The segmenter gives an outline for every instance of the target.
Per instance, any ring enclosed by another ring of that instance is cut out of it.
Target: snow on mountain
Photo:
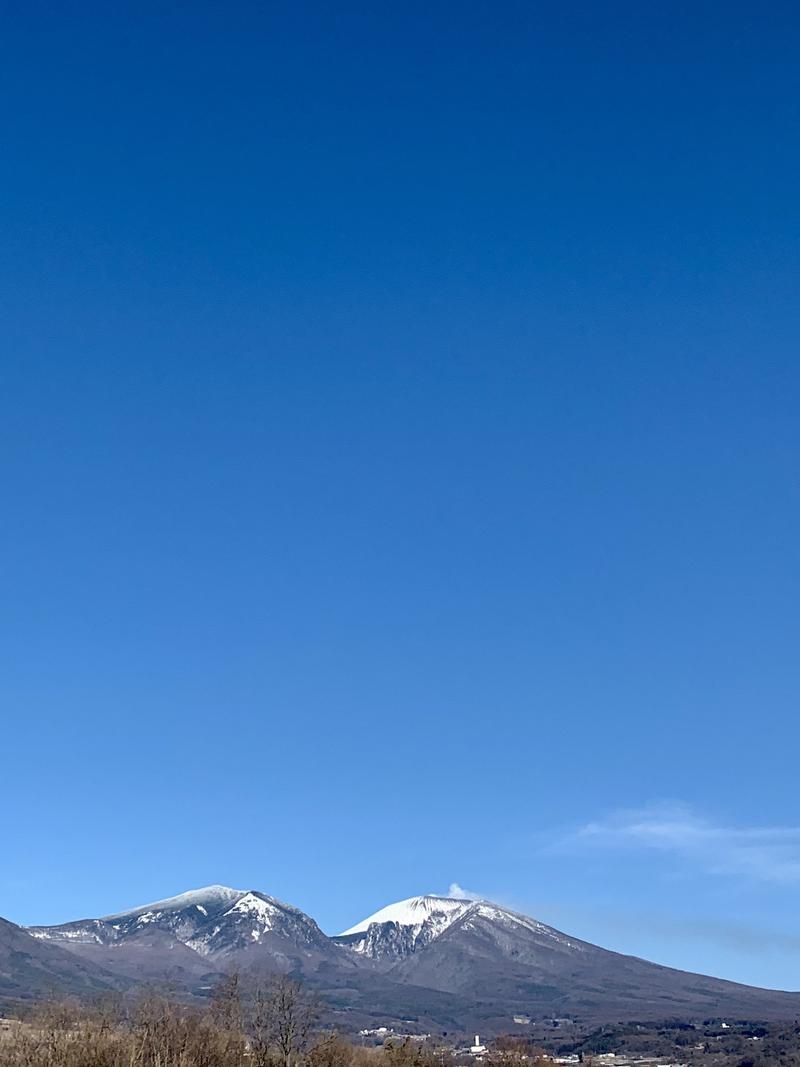
[[[572,940],[553,928],[534,919],[487,901],[476,901],[462,913],[465,917],[461,926],[466,931],[474,929],[478,919],[485,920],[510,934],[523,930],[558,943],[577,951],[582,951],[583,943],[576,940]]]
[[[458,898],[425,895],[406,899],[387,906],[349,929],[333,940],[361,956],[389,962],[406,957],[438,938],[449,926],[473,907],[473,902]]]
[[[513,1013],[545,1017],[557,1013],[591,1019],[709,1017],[723,1013],[745,1018],[795,1018],[800,1012],[800,995],[750,988],[699,975],[687,974],[594,946],[489,901],[431,895],[410,898],[385,907],[331,939],[304,912],[258,891],[211,886],[100,918],[25,931],[0,922],[0,995],[9,988],[38,990],[57,980],[64,988],[123,987],[166,978],[175,989],[206,992],[220,974],[234,968],[250,976],[279,972],[301,976],[322,992],[334,996],[339,1012],[393,1021],[419,1017],[451,1029],[455,1019],[467,1029],[475,1020],[475,1005],[480,1004],[482,1027],[502,1031]]]
[[[209,886],[98,919],[81,920],[56,926],[31,928],[30,932],[35,938],[56,943],[85,955],[91,947],[112,951],[115,967],[136,949],[137,966],[141,966],[141,947],[146,943],[152,956],[172,948],[180,948],[182,966],[207,971],[217,967],[217,960],[236,961],[237,965],[282,970],[314,970],[324,959],[333,960],[343,957],[346,965],[353,966],[351,958],[326,937],[314,921],[300,910],[259,892],[219,886]],[[197,956],[208,961],[200,967]],[[190,950],[195,963],[184,954]]]
[[[125,919],[147,913],[171,911],[180,911],[193,906],[206,915],[208,906],[216,907],[236,900],[245,895],[245,891],[219,885],[214,885],[190,891],[145,905],[138,906],[116,914],[103,917],[102,921],[112,923],[116,920]]]
[[[187,943],[213,918],[222,914],[234,903],[246,895],[245,891],[219,886],[210,886],[96,919],[79,920],[55,926],[30,928],[30,933],[38,939],[60,942],[66,945],[83,943],[112,944],[136,937],[148,928],[161,931],[180,942]]]
[[[107,971],[88,965],[62,947],[45,943],[31,937],[28,931],[0,917],[0,1003],[8,998],[23,1000],[60,993],[95,994],[99,991],[114,988],[114,977]]]
[[[370,925],[391,922],[404,926],[420,926],[432,919],[437,925],[446,925],[464,911],[471,902],[461,899],[431,895],[426,895],[409,898],[389,905],[345,931],[341,936],[346,936],[367,931]]]
[[[389,963],[403,959],[434,943],[448,931],[458,929],[467,934],[488,923],[497,939],[532,934],[546,942],[557,943],[581,951],[581,943],[570,939],[538,921],[487,901],[428,895],[407,899],[391,904],[353,926],[334,940],[358,955]]]

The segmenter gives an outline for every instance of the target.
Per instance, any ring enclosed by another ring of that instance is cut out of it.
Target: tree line
[[[355,1045],[336,1033],[319,1027],[320,1007],[301,984],[286,977],[275,977],[266,983],[245,986],[235,973],[221,981],[206,1005],[185,1004],[153,991],[144,992],[132,1003],[111,999],[89,1006],[67,1001],[40,1004],[24,1021],[8,1020],[0,1028],[0,1067],[453,1067],[451,1054],[416,1040],[389,1040],[378,1049]],[[541,1067],[551,1062],[542,1054],[500,1045],[492,1057],[491,1067]]]

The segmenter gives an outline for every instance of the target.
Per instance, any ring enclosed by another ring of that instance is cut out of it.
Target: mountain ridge
[[[132,908],[97,919],[84,919],[52,926],[33,926],[28,928],[33,938],[73,949],[79,946],[93,945],[113,949],[138,943],[147,938],[184,946],[210,961],[224,959],[246,969],[253,960],[248,959],[248,950],[268,945],[272,959],[283,959],[284,966],[276,968],[289,970],[290,946],[307,959],[342,952],[310,917],[295,907],[256,890],[238,890],[222,886],[210,886]]]
[[[27,1000],[47,995],[73,993],[97,993],[114,988],[117,984],[113,975],[103,969],[86,964],[65,949],[57,945],[41,943],[24,928],[0,917],[0,998]]]
[[[235,968],[246,975],[285,973],[308,981],[337,1014],[337,1025],[356,1027],[366,1020],[408,1023],[410,1019],[427,1028],[482,1028],[486,1033],[503,1031],[516,1014],[534,1019],[553,1015],[595,1020],[731,1014],[749,1018],[786,1018],[800,1016],[800,993],[766,990],[681,971],[592,945],[523,914],[488,901],[428,894],[391,903],[337,935],[329,936],[304,912],[256,889],[239,890],[217,884],[98,918],[30,928],[25,934],[34,942],[76,957],[85,968],[94,968],[100,984],[110,980],[132,984],[165,977],[192,995],[205,995],[219,975]]]

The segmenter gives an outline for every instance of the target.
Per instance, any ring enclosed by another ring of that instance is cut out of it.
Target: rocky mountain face
[[[468,909],[469,901],[429,895],[413,898],[390,905],[352,927],[333,940],[359,955],[384,963],[391,963],[411,955],[432,942],[454,921]]]
[[[692,1017],[736,1013],[749,1017],[792,1016],[800,1004],[800,994],[762,990],[704,976],[686,973],[600,948],[567,935],[533,919],[485,901],[473,901],[449,912],[435,936],[417,944],[413,952],[399,952],[389,966],[388,943],[379,927],[367,926],[365,945],[378,941],[385,974],[398,984],[431,989],[484,1006],[488,1019],[501,1003],[508,1014],[575,1016],[594,1019]]]
[[[353,970],[357,964],[302,911],[259,892],[213,886],[98,919],[81,920],[57,926],[29,928],[32,936],[41,942],[60,946],[115,973],[136,977],[184,978],[191,983],[233,968],[245,971],[262,970],[312,974],[327,964]]]
[[[800,1005],[800,994],[761,990],[718,979],[683,972],[600,948],[569,936],[538,921],[487,901],[468,901],[428,896],[399,902],[376,913],[335,939],[355,954],[372,959],[382,975],[400,989],[427,989],[471,1005],[471,1019],[487,1031],[508,1026],[509,1015],[570,1016],[587,1019],[692,1017],[733,1013],[755,1018],[792,1017]]]
[[[731,1015],[753,1019],[800,1017],[800,994],[763,990],[672,969],[596,947],[530,918],[488,902],[425,895],[387,906],[336,937],[327,937],[310,916],[261,892],[214,886],[106,917],[24,930],[5,923],[0,934],[10,929],[20,948],[5,949],[0,935],[0,992],[11,983],[36,995],[42,988],[44,974],[58,973],[78,990],[164,979],[196,995],[205,995],[221,973],[235,969],[246,975],[279,971],[303,977],[329,1005],[332,1021],[342,1030],[385,1024],[411,1029],[496,1033],[514,1029],[513,1017],[567,1016],[585,1021]]]

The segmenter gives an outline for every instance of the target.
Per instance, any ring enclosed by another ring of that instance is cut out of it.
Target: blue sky
[[[49,5],[33,2],[6,12],[2,48],[0,463],[0,708],[3,746],[0,914],[19,922],[50,922],[111,911],[210,882],[259,888],[301,906],[333,933],[394,899],[459,883],[605,946],[746,981],[800,989],[800,805],[796,791],[798,678],[798,140],[800,19],[793,4],[339,4]]]

